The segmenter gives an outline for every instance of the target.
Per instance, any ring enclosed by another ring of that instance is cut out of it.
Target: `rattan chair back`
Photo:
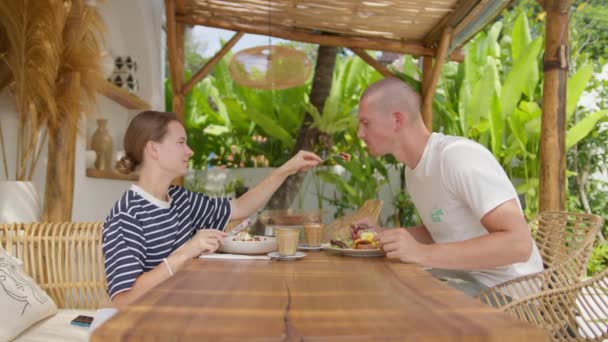
[[[520,319],[527,321],[550,331],[551,338],[555,341],[580,341],[584,340],[595,341],[602,341],[608,338],[608,269],[607,269],[588,280],[574,285],[563,287],[559,289],[543,291],[507,304],[502,310]]]
[[[514,299],[523,298],[542,291],[556,289],[566,286],[571,286],[579,282],[580,278],[586,274],[586,266],[592,251],[595,238],[598,232],[603,227],[603,219],[598,215],[566,212],[548,211],[540,214],[537,219],[530,224],[533,236],[543,260],[545,268],[542,272],[518,278],[498,285],[481,293],[477,296],[484,302],[500,308],[507,304]]]
[[[59,308],[86,309],[96,309],[108,303],[104,262],[101,246],[102,242],[102,222],[88,223],[62,222],[64,223],[30,223],[0,224],[0,242],[6,251],[23,262],[23,268],[49,295],[55,302]]]

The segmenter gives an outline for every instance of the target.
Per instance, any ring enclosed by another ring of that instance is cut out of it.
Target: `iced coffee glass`
[[[319,223],[307,223],[309,224],[304,224],[303,228],[304,232],[304,239],[307,246],[312,247],[317,247],[321,245],[322,238],[323,232],[323,224]]]
[[[278,247],[278,252],[283,256],[291,256],[296,254],[300,233],[301,228],[289,227],[291,228],[281,227],[274,227],[274,233]]]

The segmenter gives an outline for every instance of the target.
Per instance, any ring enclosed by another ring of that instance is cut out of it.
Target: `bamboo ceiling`
[[[270,35],[276,37],[312,43],[405,53],[415,55],[434,55],[442,33],[448,27],[454,28],[453,39],[450,51],[463,45],[468,39],[501,11],[511,1],[505,0],[176,0],[175,18],[178,23],[193,25],[200,25],[250,33]],[[452,55],[452,59],[461,59],[457,52]]]

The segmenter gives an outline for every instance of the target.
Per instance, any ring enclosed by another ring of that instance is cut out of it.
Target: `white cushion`
[[[64,309],[60,309],[57,314],[34,325],[16,338],[13,342],[51,342],[56,341],[67,342],[88,341],[89,328],[80,326],[72,325],[70,322],[79,315],[94,316],[95,311],[80,310]]]
[[[0,337],[0,341],[7,341],[12,339],[35,323],[56,313],[57,307],[50,297],[36,284],[32,278],[25,273],[21,267],[21,262],[11,256],[0,246],[0,309]]]

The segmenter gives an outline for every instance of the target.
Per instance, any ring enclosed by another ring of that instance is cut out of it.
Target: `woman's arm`
[[[128,290],[118,293],[112,298],[112,302],[115,307],[120,309],[129,305],[152,288],[171,277],[171,273],[165,263],[163,261],[153,269],[138,276],[132,287]],[[183,253],[174,253],[166,259],[172,270],[173,273],[182,268],[184,264],[188,259]]]
[[[301,171],[305,171],[321,162],[321,158],[311,152],[303,151],[299,151],[296,155],[280,167],[272,172],[269,176],[256,186],[240,197],[233,201],[231,219],[240,219],[248,217],[265,204],[284,181],[289,176]]]
[[[214,252],[221,244],[226,233],[216,230],[199,230],[192,239],[180,248],[175,251],[162,262],[158,264],[155,268],[147,272],[140,274],[129,290],[120,292],[113,296],[112,302],[115,307],[120,308],[127,306],[154,287],[169,278],[176,272],[181,269],[188,260],[198,257],[201,254],[207,252]]]

